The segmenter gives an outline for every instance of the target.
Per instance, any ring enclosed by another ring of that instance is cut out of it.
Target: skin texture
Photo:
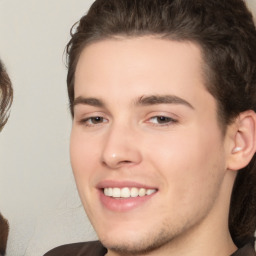
[[[177,42],[148,37],[138,38],[122,38],[97,42],[85,47],[79,59],[75,76],[75,95],[74,116],[70,146],[71,162],[79,193],[85,209],[102,243],[109,249],[107,255],[229,255],[236,250],[228,232],[228,213],[230,196],[236,173],[230,167],[232,150],[235,146],[234,125],[229,127],[224,136],[218,122],[216,101],[206,89],[202,72],[203,61],[199,47],[191,42]],[[100,198],[102,185],[120,181],[125,187],[128,182],[135,182],[158,190],[149,199],[130,207],[110,209],[103,204]],[[158,96],[155,103],[151,96]],[[160,95],[162,102],[158,102]]]

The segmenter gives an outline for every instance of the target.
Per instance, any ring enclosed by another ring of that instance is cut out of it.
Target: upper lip
[[[127,187],[130,188],[134,187],[138,188],[153,189],[157,189],[156,187],[152,186],[137,182],[131,181],[121,181],[109,180],[106,180],[99,182],[96,187],[99,189],[110,188],[123,188]]]

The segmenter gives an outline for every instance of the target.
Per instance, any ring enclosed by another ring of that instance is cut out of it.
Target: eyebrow
[[[103,102],[99,99],[95,98],[87,98],[80,96],[76,98],[75,98],[73,103],[73,107],[80,104],[84,105],[88,105],[96,107],[103,107],[105,106]]]
[[[136,105],[140,105],[144,106],[162,104],[179,104],[184,105],[192,109],[194,109],[194,107],[187,101],[177,96],[173,95],[152,95],[150,96],[143,96],[139,98],[137,102],[135,102]]]
[[[179,104],[184,105],[192,109],[194,109],[194,107],[187,101],[177,96],[173,95],[152,95],[148,96],[143,96],[138,98],[134,103],[135,105],[142,106],[156,105],[163,104]],[[99,99],[90,97],[89,98],[85,98],[85,97],[80,96],[76,98],[75,99],[73,103],[73,107],[80,104],[84,105],[88,105],[96,107],[105,107],[105,105],[103,101]]]

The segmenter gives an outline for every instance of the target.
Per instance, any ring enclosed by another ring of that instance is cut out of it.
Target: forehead
[[[146,36],[135,38],[119,38],[100,41],[86,46],[82,52],[79,58],[75,74],[75,97],[83,95],[95,96],[106,93],[106,87],[109,92],[118,92],[123,89],[128,97],[130,92],[143,95],[148,94],[170,94],[182,94],[186,99],[186,95],[191,97],[195,94],[207,92],[204,85],[203,64],[200,46],[188,41],[179,42],[166,39],[162,39]]]

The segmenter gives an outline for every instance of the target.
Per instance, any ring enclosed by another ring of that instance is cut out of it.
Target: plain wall
[[[10,223],[10,233],[8,243],[7,256],[34,256],[41,255],[51,248],[64,243],[89,240],[96,237],[86,217],[77,194],[69,161],[69,136],[71,124],[66,87],[66,72],[64,50],[66,44],[70,38],[69,31],[72,25],[86,12],[93,1],[87,0],[8,0],[0,1],[0,56],[6,65],[13,84],[14,92],[14,100],[9,121],[0,136],[0,210]]]
[[[84,212],[77,194],[69,161],[69,136],[71,124],[66,88],[66,77],[65,58],[63,54],[65,46],[69,39],[69,29],[87,10],[93,0],[0,0],[0,56],[6,65],[13,83],[15,96],[10,119],[6,127],[0,135],[0,210],[10,223],[10,233],[8,243],[7,256],[41,256],[48,250],[61,244],[95,239],[96,236]],[[248,0],[249,6],[256,11],[256,0]]]

